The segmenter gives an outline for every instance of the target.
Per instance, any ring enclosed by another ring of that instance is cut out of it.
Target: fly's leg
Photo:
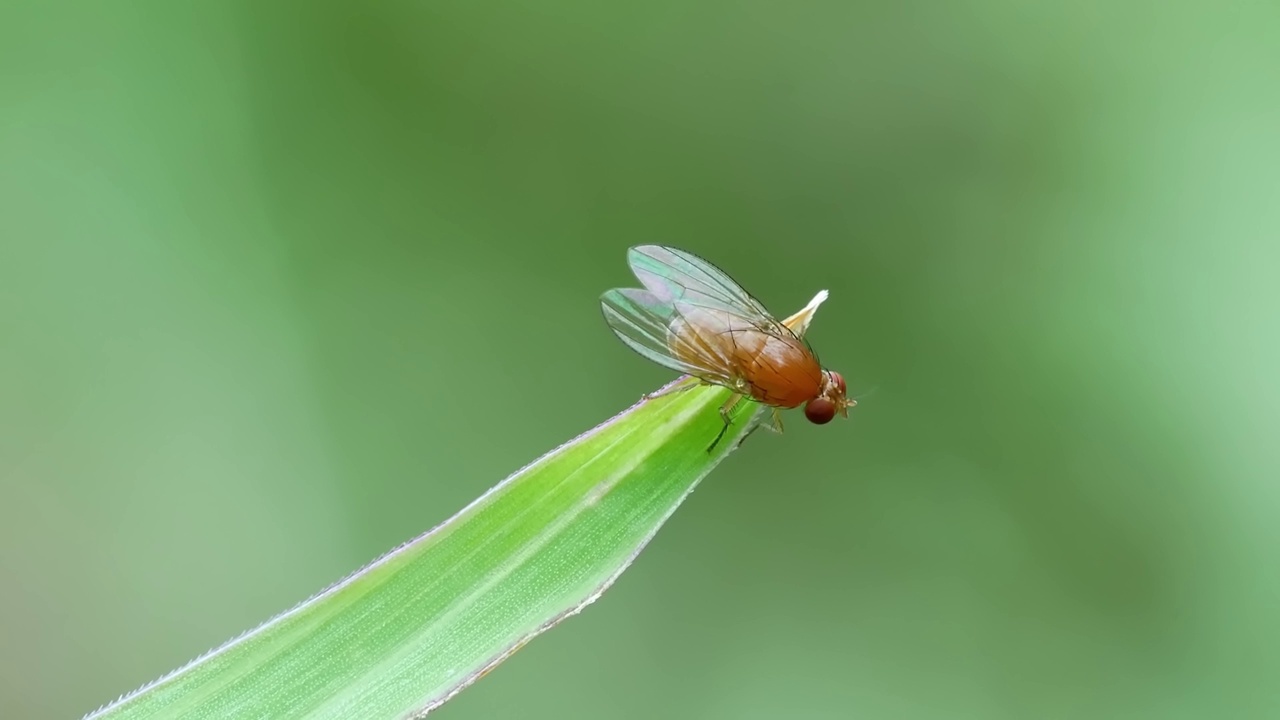
[[[720,414],[724,424],[714,440],[707,449],[708,454],[714,449],[727,431],[732,423],[733,419],[731,413],[744,396],[740,394],[733,394],[729,398],[720,409]]]
[[[740,394],[732,394],[720,408],[720,414],[726,425],[731,424],[732,420],[731,413],[738,403],[743,400],[744,396]]]
[[[760,424],[756,424],[749,428],[743,436],[738,439],[737,443],[737,447],[741,447],[744,442],[757,430],[763,425]]]
[[[642,396],[642,400],[650,400],[696,388],[708,384],[699,378],[693,377],[689,377],[682,381],[677,382],[667,387],[651,393],[648,393]]]
[[[772,410],[772,420],[771,429],[779,434],[783,433],[783,422],[781,412],[779,408],[775,407]]]

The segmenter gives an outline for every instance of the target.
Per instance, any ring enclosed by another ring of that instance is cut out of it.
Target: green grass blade
[[[606,590],[696,485],[761,421],[762,407],[743,402],[736,421],[711,453],[706,449],[723,424],[718,410],[730,391],[704,385],[643,402],[518,471],[437,528],[399,548],[312,599],[92,715],[93,719],[182,718],[394,718],[422,715],[448,700],[535,636],[584,608]]]

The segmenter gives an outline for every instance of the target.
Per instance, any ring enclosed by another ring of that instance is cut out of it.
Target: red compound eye
[[[836,406],[832,401],[825,398],[820,397],[809,401],[806,405],[804,410],[806,418],[811,422],[819,425],[828,423],[833,419],[836,413]]]

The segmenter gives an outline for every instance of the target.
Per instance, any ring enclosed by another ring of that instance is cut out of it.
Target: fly
[[[645,289],[611,289],[600,298],[607,324],[626,345],[649,360],[707,383],[728,388],[734,392],[720,410],[725,424],[709,449],[714,448],[731,424],[731,411],[744,398],[773,407],[773,428],[782,431],[780,410],[804,406],[805,417],[814,424],[827,424],[838,414],[847,418],[847,410],[857,402],[848,398],[846,384],[839,372],[823,369],[809,344],[787,325],[802,315],[801,328],[826,293],[820,293],[804,312],[782,323],[717,266],[688,252],[664,246],[646,245],[629,249],[627,262]],[[670,391],[679,391],[696,385],[677,386]]]

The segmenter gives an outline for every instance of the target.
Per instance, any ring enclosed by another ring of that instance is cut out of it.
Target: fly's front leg
[[[772,409],[772,418],[771,429],[779,434],[783,433],[783,422],[780,408],[774,407]]]

